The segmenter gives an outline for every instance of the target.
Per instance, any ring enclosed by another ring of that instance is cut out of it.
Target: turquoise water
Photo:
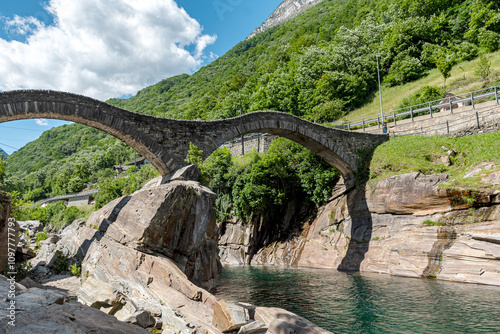
[[[306,318],[320,326],[335,333],[500,333],[500,287],[496,287],[421,279],[404,278],[373,274],[346,273],[329,270],[297,269],[269,267],[225,267],[221,275],[216,295],[231,301],[247,302],[256,305],[282,307]]]

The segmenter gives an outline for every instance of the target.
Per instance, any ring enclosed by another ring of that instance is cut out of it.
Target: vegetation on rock
[[[306,204],[319,206],[329,199],[332,189],[339,177],[338,173],[330,166],[320,158],[298,144],[282,138],[277,138],[271,145],[268,151],[264,153],[252,152],[241,158],[231,156],[230,151],[226,148],[218,149],[204,162],[200,165],[203,175],[203,183],[217,193],[217,212],[219,221],[235,216],[247,221],[256,215],[262,216],[266,215],[278,218],[291,200],[296,199]],[[191,156],[196,156],[196,150],[193,146]]]
[[[452,179],[448,182],[451,186],[467,188],[473,190],[500,188],[499,186],[493,186],[482,183],[480,174],[465,178],[466,172],[477,166],[480,162],[491,162],[493,167],[486,172],[490,173],[500,170],[500,157],[499,152],[500,132],[473,135],[459,138],[437,136],[433,137],[411,136],[398,137],[383,144],[376,148],[370,167],[370,180],[375,181],[393,175],[414,172],[419,172],[426,175],[444,173],[451,175]],[[450,166],[445,165],[439,158],[445,156],[450,156]],[[455,150],[457,154],[450,154],[450,150]]]

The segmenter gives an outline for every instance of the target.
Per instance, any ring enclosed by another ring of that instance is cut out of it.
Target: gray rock
[[[135,325],[120,322],[116,318],[99,311],[75,302],[65,302],[66,295],[62,292],[48,289],[33,288],[27,289],[23,288],[12,300],[16,311],[15,317],[11,317],[10,310],[10,301],[0,300],[0,333],[13,334],[61,334],[105,333],[118,334],[147,334],[148,332]],[[3,291],[8,290],[10,284],[4,276],[0,276],[0,292],[3,297]]]
[[[323,0],[284,0],[279,6],[268,18],[262,25],[254,30],[247,38],[248,39],[260,33],[265,31],[270,28],[285,22],[292,19],[305,9],[318,3]]]
[[[143,311],[138,311],[136,312],[131,316],[124,320],[124,322],[125,322],[140,326],[140,327],[145,328],[153,327],[156,323],[155,318],[148,311],[142,310]]]
[[[481,181],[486,184],[489,184],[496,185],[500,184],[500,171],[495,172],[491,173],[487,176],[483,177]]]
[[[264,323],[260,321],[255,321],[243,326],[239,329],[238,334],[250,334],[266,332],[268,328],[268,326]]]
[[[42,222],[37,220],[32,220],[28,221],[18,221],[18,223],[20,227],[20,232],[23,233],[28,232],[30,236],[34,236],[37,233],[43,231],[44,226]]]
[[[212,323],[216,327],[223,332],[229,332],[237,330],[248,323],[249,319],[249,314],[247,309],[239,305],[228,303],[222,300],[215,301],[213,319]]]
[[[162,184],[173,181],[198,181],[198,180],[201,175],[201,171],[196,165],[192,164],[182,168],[167,176],[162,179]]]

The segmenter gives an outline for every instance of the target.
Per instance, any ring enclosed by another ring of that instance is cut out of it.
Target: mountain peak
[[[247,38],[247,40],[258,34],[270,28],[290,20],[297,16],[300,13],[317,4],[323,0],[284,0],[278,7],[267,19],[262,25],[254,30]]]

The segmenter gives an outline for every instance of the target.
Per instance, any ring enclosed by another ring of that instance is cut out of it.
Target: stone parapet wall
[[[226,146],[230,151],[232,156],[240,156],[247,153],[251,152],[254,150],[259,153],[266,152],[269,148],[271,144],[277,137],[273,135],[264,135],[256,137],[249,138],[249,139],[245,138],[242,145],[241,139],[235,143]],[[243,145],[244,150],[241,149]]]

